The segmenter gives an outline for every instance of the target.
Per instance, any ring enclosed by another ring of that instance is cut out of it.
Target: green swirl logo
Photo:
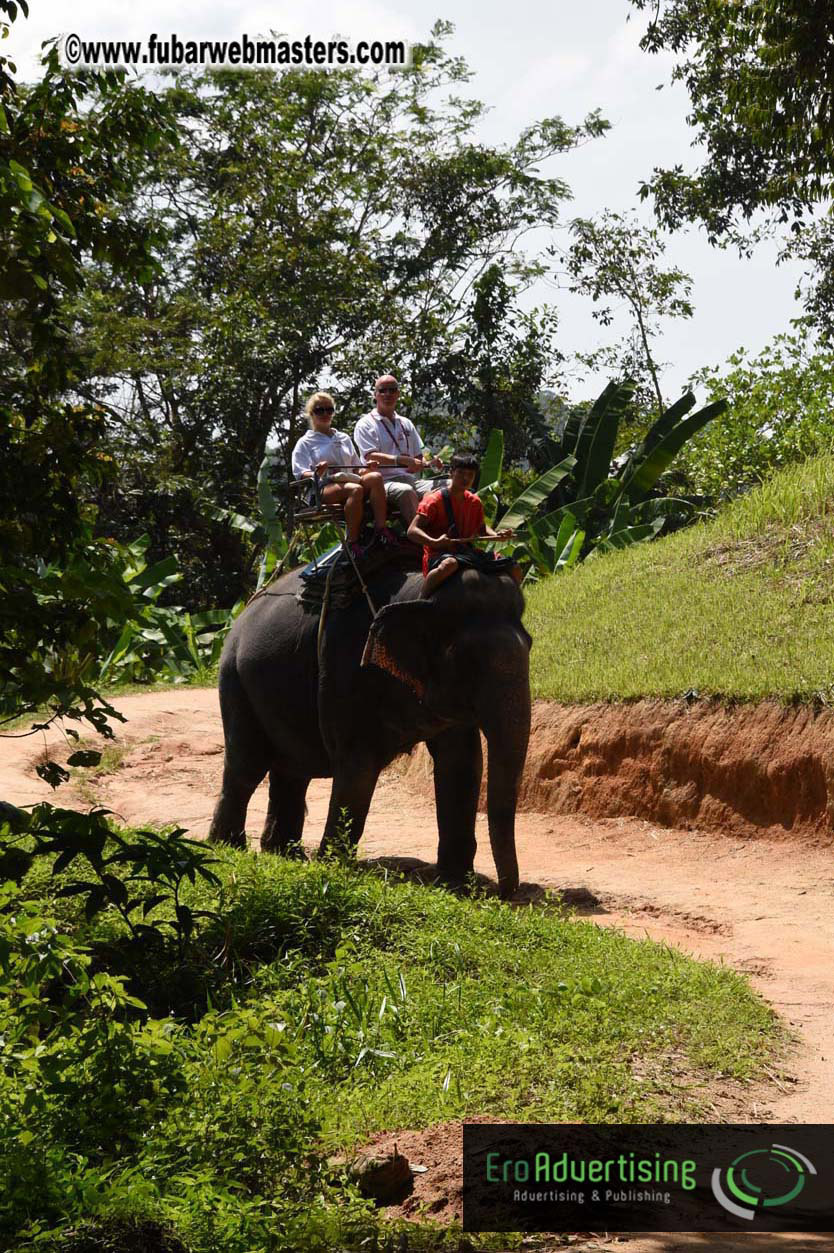
[[[813,1163],[798,1150],[774,1143],[768,1148],[752,1150],[738,1156],[725,1171],[717,1167],[712,1172],[711,1185],[714,1196],[725,1209],[736,1216],[751,1221],[764,1209],[782,1206],[794,1200],[802,1191],[808,1176],[818,1174]]]

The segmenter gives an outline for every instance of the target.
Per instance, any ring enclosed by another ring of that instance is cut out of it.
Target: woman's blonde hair
[[[329,393],[321,392],[316,392],[307,399],[305,406],[305,411],[309,423],[312,429],[313,412],[312,412],[315,405],[321,402],[328,402],[333,405],[335,411],[335,403],[333,398]]]

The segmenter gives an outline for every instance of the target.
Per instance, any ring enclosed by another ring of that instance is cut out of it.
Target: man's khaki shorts
[[[407,526],[416,515],[419,499],[433,491],[439,490],[448,485],[448,478],[428,479],[416,479],[411,476],[405,475],[397,478],[389,478],[384,481],[386,497],[392,507],[398,511]]]

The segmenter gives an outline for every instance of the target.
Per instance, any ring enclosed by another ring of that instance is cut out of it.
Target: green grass
[[[13,1147],[6,1171],[7,1208],[40,1206],[46,1232],[85,1221],[151,1223],[177,1236],[191,1253],[214,1250],[317,1248],[322,1231],[339,1225],[341,1236],[326,1247],[352,1247],[344,1224],[368,1232],[379,1220],[322,1165],[334,1150],[351,1150],[379,1129],[415,1128],[481,1113],[510,1120],[616,1122],[675,1120],[703,1116],[711,1082],[756,1078],[785,1039],[774,1015],[732,970],[695,962],[672,949],[571,919],[556,905],[520,908],[387,880],[376,870],[223,851],[216,867],[223,886],[190,889],[189,903],[220,915],[204,924],[184,961],[168,941],[129,943],[118,918],[106,912],[87,923],[76,899],[56,899],[60,933],[88,946],[98,977],[124,977],[127,991],[151,1007],[150,1015],[127,1004],[99,1012],[96,1000],[116,995],[108,983],[92,994],[81,1020],[77,1003],[41,1071],[34,1059],[0,1072],[8,1128],[28,1101],[32,1131],[23,1166]],[[37,962],[56,941],[44,927],[58,882],[38,858],[19,889],[37,912]],[[78,959],[64,951],[62,983],[48,982],[41,1014],[54,1019]],[[19,997],[7,979],[0,1026]]]
[[[834,458],[826,455],[785,470],[764,485],[732,503],[711,522],[690,527],[663,539],[592,559],[572,571],[540,583],[530,590],[525,621],[535,641],[531,658],[534,696],[570,703],[655,697],[674,698],[694,689],[699,695],[731,700],[831,703],[834,698],[834,614],[832,610],[834,559]]]

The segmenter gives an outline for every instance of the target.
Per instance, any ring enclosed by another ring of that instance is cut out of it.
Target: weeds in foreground
[[[9,1045],[0,1053],[0,1230],[10,1247],[77,1251],[83,1230],[102,1248],[130,1248],[129,1232],[143,1232],[149,1253],[344,1248],[382,1246],[394,1230],[328,1163],[335,1150],[350,1151],[374,1132],[488,1113],[503,1119],[621,1121],[697,1116],[701,1091],[718,1075],[742,1081],[772,1057],[779,1038],[772,1016],[738,976],[720,967],[700,965],[671,950],[568,919],[560,909],[512,908],[493,899],[466,900],[331,860],[312,864],[230,851],[219,853],[210,876],[196,873],[146,912],[148,932],[133,936],[116,898],[88,915],[83,897],[61,891],[74,867],[44,852],[0,899],[0,1033]],[[404,1228],[409,1248],[454,1248],[460,1233]],[[672,1054],[686,1081],[672,1089],[663,1062]],[[105,872],[129,885],[131,864],[115,860]],[[177,936],[183,906],[189,910],[191,930]],[[128,832],[113,833],[113,849],[136,838]]]

